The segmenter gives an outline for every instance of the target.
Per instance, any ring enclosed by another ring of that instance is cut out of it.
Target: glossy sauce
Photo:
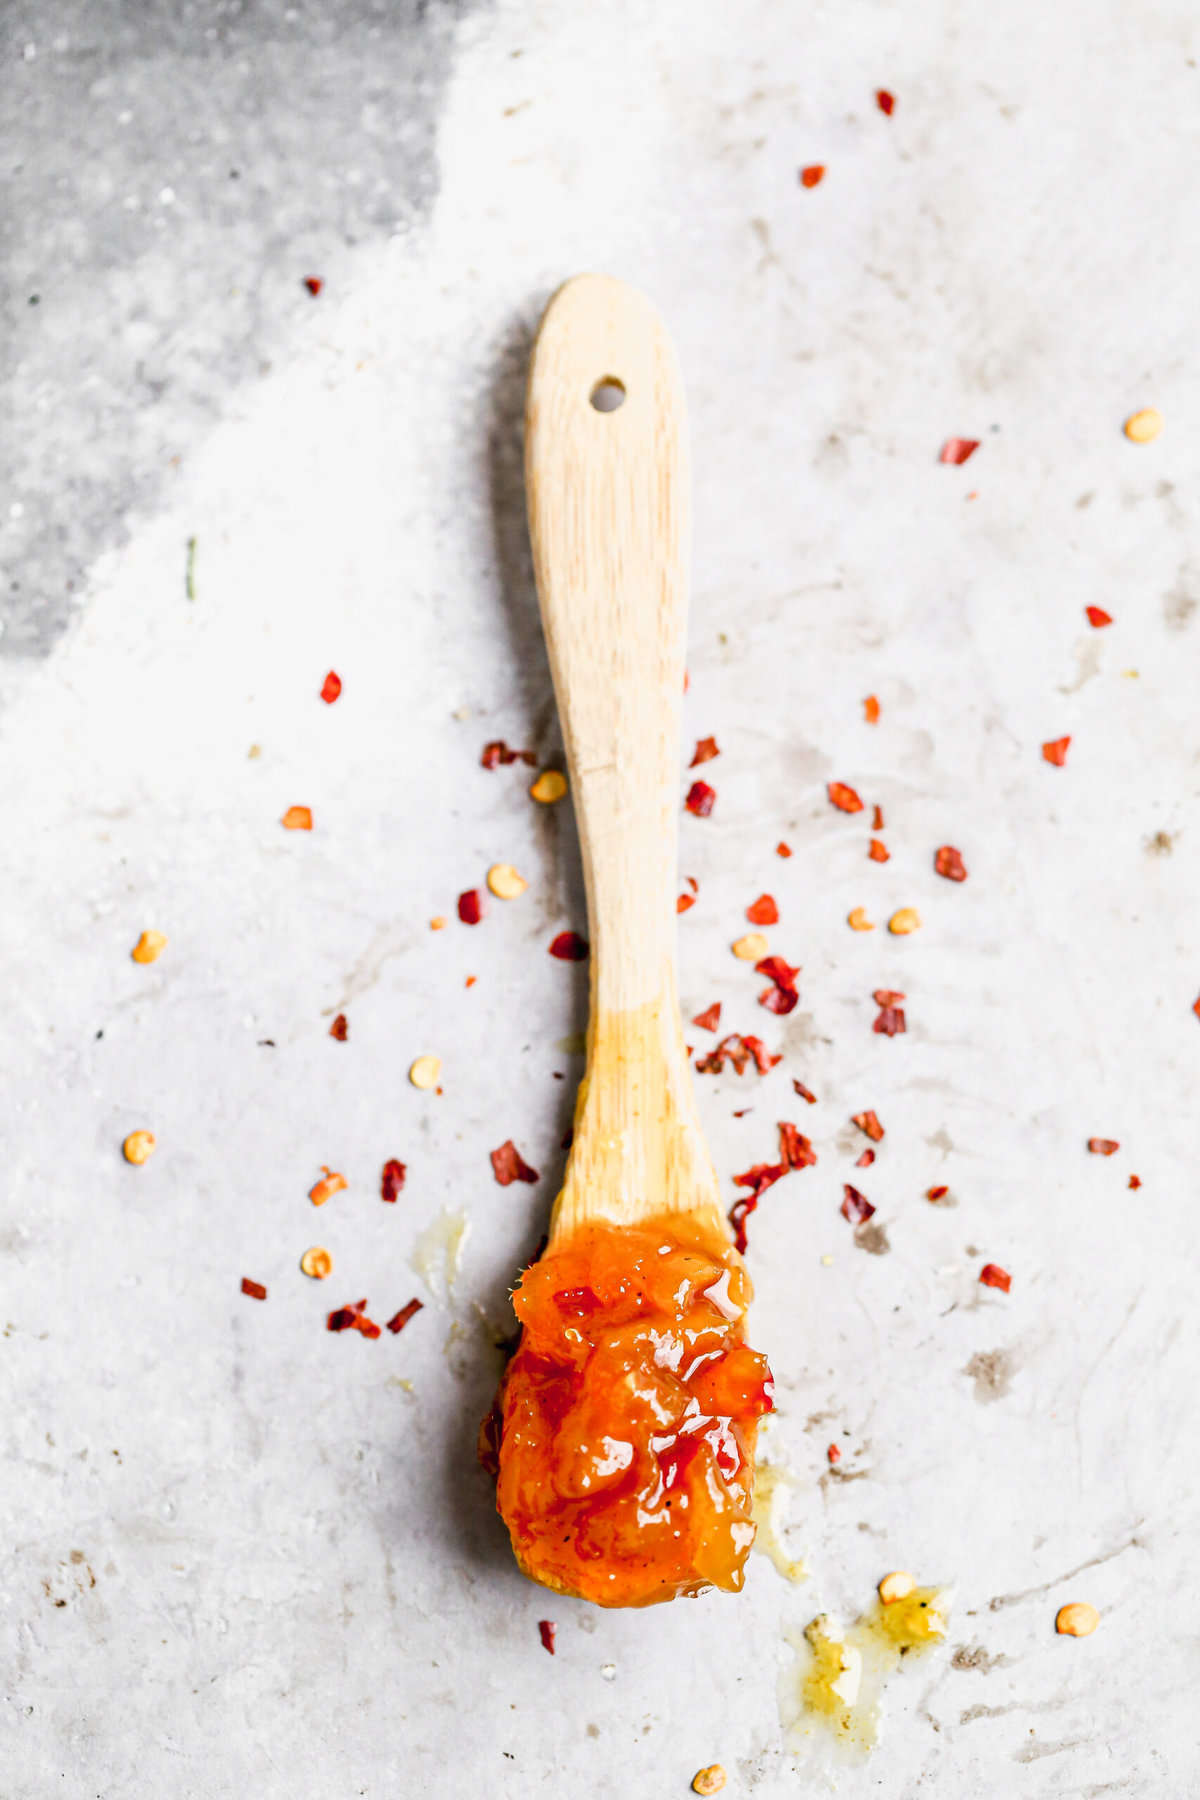
[[[752,1289],[735,1251],[692,1235],[678,1217],[636,1228],[583,1225],[524,1272],[513,1303],[524,1331],[498,1395],[498,1504],[523,1571],[538,1582],[610,1607],[643,1605],[712,1587],[739,1590],[755,1530],[753,1520],[754,1441],[759,1417],[772,1409],[772,1382],[765,1358],[745,1345],[743,1317]]]

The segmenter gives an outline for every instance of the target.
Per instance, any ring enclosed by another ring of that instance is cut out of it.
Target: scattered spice
[[[741,1076],[752,1059],[760,1075],[764,1074],[781,1061],[783,1056],[769,1054],[760,1039],[754,1035],[731,1033],[724,1038],[703,1058],[694,1065],[698,1072],[721,1073],[726,1060],[732,1063],[736,1073]]]
[[[878,1142],[882,1140],[885,1134],[885,1130],[874,1111],[869,1109],[852,1116],[852,1122],[873,1142]]]
[[[314,276],[310,276],[303,279],[303,284],[312,297],[316,297],[320,295],[324,284],[323,278]]]
[[[786,859],[791,857],[793,853],[790,847],[785,841],[781,840],[776,847],[776,852],[777,856]]]
[[[881,863],[890,860],[890,853],[882,842],[876,838],[872,838],[869,842],[869,859]]]
[[[740,1254],[745,1254],[747,1247],[746,1220],[757,1208],[761,1195],[787,1172],[786,1166],[781,1163],[775,1165],[763,1164],[755,1165],[743,1174],[734,1176],[735,1185],[746,1187],[752,1191],[735,1200],[728,1214],[729,1222],[734,1234],[735,1247]]]
[[[892,990],[881,989],[874,990],[873,997],[880,1008],[880,1012],[873,1024],[873,1032],[891,1036],[906,1033],[906,1015],[899,1003],[906,998],[905,994]]]
[[[949,1191],[948,1185],[942,1184],[933,1186],[926,1190],[926,1196],[927,1200],[933,1203],[937,1203],[947,1195]]]
[[[498,766],[506,766],[518,761],[523,762],[529,766],[536,766],[536,756],[532,750],[511,750],[502,739],[486,744],[481,755],[481,766],[487,769],[494,769]]]
[[[831,1466],[835,1466],[841,1461],[842,1455],[840,1448],[836,1443],[832,1443],[828,1446],[826,1454],[828,1462]]]
[[[938,875],[950,881],[961,882],[967,878],[967,872],[960,851],[953,846],[943,845],[936,850],[934,862],[935,870]]]
[[[406,1178],[406,1165],[396,1159],[389,1159],[383,1166],[381,1176],[381,1197],[384,1202],[395,1203],[405,1184]]]
[[[836,808],[850,814],[857,813],[863,810],[863,803],[856,790],[841,782],[835,781],[827,784],[828,799]]]
[[[411,1084],[420,1089],[433,1089],[437,1084],[441,1071],[441,1059],[435,1055],[427,1054],[418,1057],[410,1066],[409,1077]]]
[[[387,1321],[386,1329],[394,1335],[398,1335],[418,1311],[423,1310],[424,1303],[419,1299],[414,1297],[402,1308]]]
[[[1085,1602],[1067,1603],[1057,1611],[1055,1626],[1057,1634],[1079,1637],[1091,1635],[1096,1629],[1100,1621],[1100,1616],[1095,1606]]]
[[[525,1162],[511,1139],[490,1153],[495,1179],[499,1185],[506,1187],[516,1181],[535,1183],[539,1178],[539,1173]]]
[[[342,1013],[338,1013],[330,1025],[329,1035],[339,1042],[346,1042],[348,1035],[348,1022],[346,1016]]]
[[[241,1281],[241,1292],[245,1295],[263,1302],[267,1297],[267,1288],[262,1284],[249,1278],[243,1277]]]
[[[155,1151],[156,1139],[153,1133],[147,1130],[139,1130],[127,1135],[122,1147],[125,1159],[130,1163],[136,1165],[143,1165]]]
[[[763,893],[746,910],[747,919],[754,925],[772,925],[778,923],[779,915],[776,901],[769,893]]]
[[[864,698],[863,705],[865,722],[873,725],[878,722],[880,715],[880,704],[877,696],[871,695]]]
[[[719,1025],[722,1009],[721,1002],[716,1002],[692,1019],[692,1023],[705,1030],[715,1031]]]
[[[797,1078],[793,1078],[793,1089],[796,1094],[810,1104],[815,1104],[818,1097]]]
[[[1124,433],[1130,441],[1141,444],[1151,442],[1160,434],[1164,422],[1161,414],[1156,408],[1145,408],[1136,412],[1126,420],[1123,427]]]
[[[806,165],[799,171],[799,178],[802,186],[807,189],[813,188],[821,182],[825,174],[825,165]]]
[[[852,909],[847,916],[847,922],[852,930],[859,932],[867,932],[875,929],[874,923],[870,921],[864,907],[859,906]]]
[[[1071,739],[1070,735],[1056,740],[1044,742],[1042,746],[1042,756],[1045,761],[1055,766],[1063,766],[1066,760],[1067,752]]]
[[[345,1190],[348,1185],[345,1177],[340,1173],[330,1170],[327,1165],[322,1165],[322,1177],[309,1192],[309,1197],[315,1207],[326,1203],[335,1193]]]
[[[732,955],[741,960],[757,963],[766,956],[768,949],[768,940],[761,932],[747,933],[731,944]]]
[[[872,832],[878,832],[884,829],[884,817],[882,807],[876,803],[872,809]]]
[[[1106,611],[1098,606],[1090,604],[1085,607],[1086,615],[1091,626],[1097,629],[1103,628],[1113,624],[1112,616]]]
[[[555,1654],[555,1646],[556,1626],[555,1622],[548,1620],[538,1620],[538,1628],[541,1642],[544,1649],[551,1654]]]
[[[327,1315],[327,1331],[340,1332],[349,1329],[356,1330],[367,1339],[378,1339],[381,1335],[381,1327],[366,1316],[367,1301],[365,1298],[336,1310]]]
[[[144,965],[151,964],[156,961],[168,944],[167,936],[158,930],[145,930],[141,934],[131,953],[131,957],[136,963]]]
[[[563,772],[553,769],[548,769],[541,772],[531,786],[529,791],[534,800],[542,804],[553,804],[562,799],[567,793],[567,781]]]
[[[908,935],[921,928],[921,920],[916,908],[906,907],[897,910],[888,921],[888,930],[894,935]]]
[[[875,99],[878,109],[887,116],[891,116],[895,107],[895,98],[889,91],[882,89],[876,91]]]
[[[811,1141],[792,1123],[782,1121],[778,1124],[781,1158],[786,1169],[800,1169],[816,1165],[818,1158]]]
[[[697,780],[691,785],[685,800],[685,809],[697,817],[707,817],[711,815],[716,798],[716,791],[707,783],[702,780]]]
[[[1087,1148],[1090,1153],[1108,1157],[1117,1152],[1120,1147],[1119,1141],[1093,1137],[1087,1141]]]
[[[681,894],[677,896],[676,907],[677,914],[682,914],[695,905],[695,896],[690,894]]]
[[[695,767],[716,758],[720,753],[715,738],[710,736],[697,741],[693,757],[688,767]]]
[[[448,921],[445,916],[438,915],[430,920],[430,930],[439,931],[446,928]]]
[[[493,895],[504,900],[510,900],[518,897],[526,891],[528,884],[512,864],[496,864],[489,869],[486,878],[487,887]]]
[[[688,875],[683,878],[690,888],[693,895],[698,894],[699,889],[699,885],[697,881],[694,877]]]
[[[586,959],[589,953],[589,947],[587,941],[575,931],[565,931],[558,934],[552,941],[548,948],[548,953],[559,960],[578,962]]]
[[[470,889],[459,894],[457,902],[457,910],[460,921],[468,925],[476,925],[483,919],[485,906],[482,896],[477,889]]]
[[[867,1146],[856,1160],[855,1166],[859,1168],[863,1168],[871,1166],[876,1158],[876,1154],[874,1150]]]
[[[721,1764],[713,1764],[698,1770],[692,1780],[691,1786],[694,1793],[703,1796],[710,1796],[723,1790],[726,1784],[726,1772]]]
[[[336,672],[330,669],[325,678],[320,693],[320,698],[327,704],[332,705],[339,697],[342,691],[342,681]]]
[[[1128,1181],[1128,1185],[1129,1189],[1134,1190],[1139,1189],[1142,1185],[1141,1178],[1135,1174],[1130,1174]]]
[[[777,1015],[786,1015],[797,1005],[799,996],[794,980],[800,971],[799,966],[793,967],[777,955],[765,957],[754,965],[756,972],[765,975],[774,985],[759,995],[759,1004]]]
[[[849,1183],[843,1184],[844,1197],[839,1210],[848,1223],[857,1225],[870,1219],[876,1211],[875,1206],[858,1190]]]
[[[908,1571],[901,1570],[889,1573],[880,1580],[877,1590],[880,1600],[886,1607],[907,1598],[913,1591],[916,1585],[915,1577]]]
[[[979,447],[980,440],[973,440],[957,437],[951,437],[945,441],[939,454],[939,462],[943,464],[960,465],[966,462]]]
[[[313,1246],[306,1250],[300,1261],[301,1270],[307,1277],[320,1280],[328,1277],[332,1270],[333,1264],[332,1258],[328,1250],[320,1246]]]
[[[992,1263],[987,1263],[982,1267],[978,1279],[981,1284],[1008,1293],[1011,1287],[1011,1276],[1002,1268]]]
[[[311,831],[313,827],[313,816],[310,807],[299,805],[293,805],[288,807],[283,816],[281,822],[285,829]]]

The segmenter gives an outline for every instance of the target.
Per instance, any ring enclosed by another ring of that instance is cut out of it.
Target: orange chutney
[[[501,1383],[497,1407],[498,1508],[508,1526],[518,1563],[531,1579],[606,1606],[640,1606],[713,1587],[738,1591],[755,1531],[752,1516],[755,1438],[758,1418],[772,1409],[772,1381],[766,1359],[745,1343],[743,1317],[752,1289],[740,1258],[732,1248],[695,1231],[689,1219],[673,1216],[628,1229],[597,1223],[581,1226],[524,1272],[513,1298],[523,1335]]]

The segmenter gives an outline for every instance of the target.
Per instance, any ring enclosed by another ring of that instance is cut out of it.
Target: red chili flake
[[[827,784],[828,798],[835,807],[847,813],[853,814],[863,810],[863,802],[855,790],[842,782],[835,781]]]
[[[876,91],[875,99],[878,109],[887,116],[891,116],[895,107],[895,98],[889,91],[882,89]]]
[[[771,894],[763,893],[746,910],[746,917],[752,923],[759,926],[776,924],[779,920],[778,906]]]
[[[880,715],[880,704],[877,696],[871,695],[864,699],[863,703],[865,722],[873,725],[878,722]]]
[[[685,882],[690,888],[693,894],[698,894],[699,889],[699,885],[695,878],[687,874],[684,878]]]
[[[389,1159],[383,1166],[381,1178],[381,1197],[384,1202],[395,1203],[405,1184],[406,1176],[406,1165],[395,1159]]]
[[[418,1311],[422,1310],[424,1303],[417,1298],[413,1298],[388,1321],[386,1328],[391,1334],[399,1334]]]
[[[949,1191],[948,1186],[943,1184],[931,1187],[926,1190],[926,1197],[929,1202],[936,1203],[943,1199]]]
[[[810,1091],[800,1080],[793,1078],[793,1089],[796,1094],[810,1104],[815,1104],[817,1101],[817,1096]]]
[[[943,845],[935,853],[935,871],[940,876],[953,882],[963,882],[967,877],[967,872],[960,851],[953,846]]]
[[[873,806],[872,827],[872,832],[878,832],[884,829],[884,817],[882,809],[880,805],[876,804]]]
[[[588,958],[589,948],[587,941],[574,931],[564,931],[554,938],[549,947],[549,954],[557,959],[572,962],[579,962]]]
[[[707,783],[698,779],[691,786],[686,797],[685,804],[686,810],[698,817],[710,817],[717,796],[715,790]]]
[[[1086,615],[1093,628],[1102,628],[1113,624],[1112,616],[1103,609],[1094,605],[1087,605],[1085,609]]]
[[[875,1151],[868,1147],[862,1153],[856,1161],[855,1167],[863,1168],[871,1166],[875,1160]]]
[[[347,1041],[348,1034],[348,1022],[344,1014],[338,1013],[334,1019],[330,1027],[329,1035],[339,1042]]]
[[[281,820],[285,829],[292,830],[304,830],[311,831],[313,827],[313,816],[311,808],[301,805],[292,805],[287,808]]]
[[[511,1139],[489,1154],[497,1183],[505,1188],[517,1180],[529,1183],[536,1182],[539,1178],[538,1172],[524,1162]]]
[[[855,1225],[869,1220],[876,1210],[875,1206],[858,1190],[846,1182],[844,1188],[844,1196],[840,1209],[842,1216],[849,1222]]]
[[[303,284],[312,297],[317,297],[321,293],[324,283],[323,279],[315,276],[310,276],[303,279]]]
[[[750,1034],[731,1033],[721,1040],[707,1056],[699,1060],[695,1066],[699,1072],[721,1073],[726,1061],[732,1062],[736,1073],[741,1076],[752,1058],[759,1073],[766,1073],[781,1060],[782,1056],[769,1054],[760,1039]]]
[[[885,1130],[874,1111],[868,1110],[852,1116],[852,1122],[873,1142],[880,1142],[885,1134]]]
[[[1011,1277],[1007,1271],[995,1264],[987,1263],[982,1268],[978,1278],[980,1283],[989,1287],[997,1288],[1006,1293],[1010,1292],[1011,1284]]]
[[[746,1034],[742,1040],[745,1048],[753,1058],[759,1074],[765,1074],[782,1060],[782,1055],[768,1053],[761,1039],[751,1034]]]
[[[1192,1010],[1200,1018],[1200,997],[1194,1002]]]
[[[695,1016],[692,1023],[701,1028],[710,1031],[716,1030],[720,1020],[722,1007],[720,1002],[716,1002],[700,1014]]]
[[[472,889],[465,891],[458,896],[457,906],[458,916],[463,923],[473,925],[479,923],[484,915],[485,908],[483,898],[478,890]]]
[[[519,760],[530,766],[536,766],[536,753],[530,750],[511,750],[503,740],[499,740],[487,743],[481,755],[481,766],[491,770],[501,765],[507,766]]]
[[[874,991],[873,997],[881,1010],[873,1025],[873,1032],[891,1036],[906,1033],[906,1019],[904,1010],[898,1003],[904,1000],[906,996],[896,991],[880,989]]]
[[[364,1298],[355,1303],[350,1303],[327,1314],[327,1331],[336,1332],[358,1328],[360,1319],[364,1316],[367,1300]]]
[[[783,1015],[790,1013],[798,1002],[799,997],[796,991],[777,988],[769,988],[759,995],[759,1003],[774,1014]]]
[[[1042,758],[1049,763],[1060,767],[1065,764],[1068,749],[1072,738],[1068,735],[1060,739],[1046,742],[1042,746]]]
[[[556,1626],[555,1622],[548,1620],[538,1620],[538,1628],[543,1648],[551,1654],[555,1654],[555,1644]]]
[[[828,1462],[831,1466],[835,1466],[841,1461],[842,1453],[839,1446],[835,1443],[831,1443],[828,1447],[826,1453]]]
[[[1127,1186],[1131,1189],[1139,1189],[1142,1185],[1141,1178],[1135,1174],[1130,1174]]]
[[[890,854],[883,842],[873,837],[869,843],[869,859],[878,862],[887,862],[890,858]]]
[[[746,1220],[757,1207],[762,1194],[787,1172],[786,1164],[781,1163],[776,1165],[760,1164],[733,1178],[735,1185],[749,1188],[752,1192],[735,1200],[728,1216],[735,1235],[735,1248],[743,1255],[747,1248]]]
[[[759,995],[759,1003],[771,1012],[782,1015],[788,1014],[796,1006],[799,998],[794,979],[799,972],[799,967],[792,968],[781,957],[773,955],[763,959],[755,965],[755,972],[766,975],[775,985]]]
[[[810,1141],[794,1124],[787,1122],[779,1122],[780,1150],[782,1160],[786,1169],[800,1169],[817,1164],[817,1155]]]
[[[980,441],[956,437],[952,437],[945,441],[939,454],[939,461],[943,464],[960,465],[966,462],[979,446]]]
[[[241,1278],[241,1293],[260,1301],[264,1301],[267,1297],[267,1288],[262,1284],[249,1278]]]
[[[731,1116],[735,1118],[740,1118],[746,1116],[755,1109],[752,1108],[734,1109]]]
[[[1087,1141],[1087,1149],[1091,1153],[1107,1157],[1117,1152],[1120,1147],[1119,1141],[1093,1137]]]
[[[799,178],[802,186],[807,189],[813,188],[821,182],[825,173],[825,165],[809,165],[802,168],[799,173]]]
[[[715,738],[710,736],[697,741],[693,757],[688,767],[695,767],[716,758],[720,753]]]
[[[320,692],[320,698],[327,704],[333,704],[339,697],[342,691],[342,681],[335,671],[330,670],[326,676]]]
[[[468,989],[477,982],[478,977],[472,974],[466,977],[464,985]]]
[[[695,897],[690,894],[681,894],[677,896],[676,907],[677,914],[682,914],[695,905]]]
[[[776,847],[776,852],[777,856],[786,859],[791,857],[793,853],[790,847],[785,841],[781,840]]]

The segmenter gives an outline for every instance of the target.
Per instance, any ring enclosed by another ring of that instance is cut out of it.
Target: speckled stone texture
[[[748,4],[133,6],[45,3],[5,11],[5,399],[0,739],[6,873],[0,955],[3,1170],[0,1789],[5,1799],[373,1795],[681,1797],[699,1766],[723,1762],[730,1795],[1176,1800],[1199,1785],[1191,1592],[1197,1460],[1195,1263],[1197,771],[1196,17],[1186,5]],[[570,806],[534,807],[525,768],[480,769],[483,742],[559,746],[521,519],[519,400],[532,329],[555,284],[593,267],[646,287],[676,333],[691,402],[696,531],[687,733],[718,737],[713,817],[682,821],[682,867],[700,893],[680,925],[682,1001],[785,1052],[774,1073],[697,1077],[721,1179],[774,1156],[780,1118],[811,1134],[821,1161],[770,1189],[750,1224],[756,1339],[772,1356],[780,1402],[766,1454],[791,1471],[788,1545],[812,1571],[797,1587],[756,1555],[745,1593],[624,1616],[545,1596],[517,1575],[472,1448],[511,1322],[505,1290],[544,1229],[579,1071],[587,973],[545,955],[554,932],[584,925]],[[888,1684],[883,1744],[864,1765],[790,1735],[797,1631],[822,1608],[854,1619],[892,1567],[958,1586],[948,1645]],[[780,902],[770,947],[803,966],[797,1011],[775,1020],[728,946],[764,888]],[[472,1224],[450,1291],[411,1266],[421,1235],[456,1209]],[[400,1337],[330,1336],[325,1311],[364,1295],[381,1321],[416,1293],[427,1302]],[[516,864],[530,890],[466,928],[453,902],[497,860]],[[868,822],[827,805],[830,778],[883,806],[889,863],[867,861]],[[499,1188],[487,1154],[510,1135],[542,1179]],[[1070,1599],[1100,1607],[1093,1638],[1056,1639],[1054,1611]],[[837,1210],[848,1178],[879,1208],[864,1246]],[[879,986],[907,993],[904,1037],[871,1032]],[[1163,436],[1135,447],[1120,422],[1143,404],[1164,412]],[[873,1167],[855,1171],[864,1107],[887,1128]],[[441,1096],[405,1082],[420,1052],[443,1057]],[[306,1197],[324,1163],[350,1181],[320,1212]],[[128,959],[147,926],[171,939],[152,967]],[[387,1157],[410,1170],[394,1207],[377,1198]],[[942,843],[963,850],[965,884],[932,873]],[[982,440],[963,467],[936,461],[948,435]],[[135,1127],[159,1138],[144,1168],[120,1157]],[[297,1268],[318,1242],[336,1265],[322,1285]],[[924,926],[900,941],[882,923],[903,904]],[[985,1260],[1012,1272],[1009,1295],[977,1283]],[[313,807],[311,835],[279,827],[292,803]],[[1045,764],[1040,744],[1069,733],[1066,767]],[[346,684],[333,708],[317,697],[331,666]]]

